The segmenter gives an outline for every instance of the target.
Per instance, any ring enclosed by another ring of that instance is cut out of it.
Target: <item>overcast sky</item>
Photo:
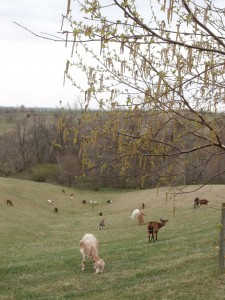
[[[66,49],[64,43],[45,40],[34,36],[14,23],[16,22],[38,34],[43,32],[56,35],[60,30],[62,18],[62,14],[66,14],[67,4],[67,0],[0,0],[0,99],[0,106],[13,106],[17,107],[23,105],[26,107],[60,107],[59,102],[62,101],[64,107],[69,103],[72,108],[79,104],[80,97],[72,86],[67,80],[64,88],[63,84],[63,77],[67,59],[71,53],[71,46]],[[224,0],[216,0],[216,4],[224,8]],[[143,6],[141,3],[142,11],[144,12]]]
[[[78,97],[75,92],[68,80],[64,88],[63,86],[63,78],[67,57],[67,51],[64,43],[53,42],[37,38],[14,23],[16,22],[39,34],[44,31],[51,34],[55,34],[60,31],[62,16],[66,12],[67,4],[67,0],[2,0],[0,3],[0,69],[0,106],[19,106],[23,105],[26,107],[59,107],[59,101],[61,100],[65,106],[68,102],[73,108]]]

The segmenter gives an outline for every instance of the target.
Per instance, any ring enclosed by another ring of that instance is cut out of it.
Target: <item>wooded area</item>
[[[222,155],[218,155],[215,147],[185,154],[178,158],[175,151],[187,145],[191,148],[195,148],[196,140],[189,132],[184,133],[184,127],[168,119],[168,115],[161,113],[156,114],[151,111],[145,113],[145,118],[138,117],[125,111],[107,112],[93,111],[85,112],[62,109],[62,110],[46,112],[27,110],[23,112],[1,111],[1,124],[5,130],[1,132],[0,138],[1,150],[0,154],[1,176],[23,177],[38,181],[57,183],[67,186],[74,186],[83,188],[98,189],[103,187],[116,188],[150,188],[162,186],[170,186],[215,183],[225,183],[225,177],[223,169]],[[222,113],[205,113],[208,119],[222,132],[224,125]],[[149,138],[142,139],[137,143],[131,144],[131,140],[136,135],[149,135],[154,132],[161,139],[160,144]],[[163,154],[166,146],[172,141],[174,150],[169,157]],[[119,136],[118,132],[122,131],[127,133]],[[117,131],[108,129],[113,128],[117,124]],[[179,111],[187,116],[191,113]],[[143,153],[143,157],[136,154]],[[204,130],[195,129],[201,132]]]

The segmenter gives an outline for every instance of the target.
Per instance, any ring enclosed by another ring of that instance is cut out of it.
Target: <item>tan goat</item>
[[[138,221],[139,226],[140,225],[143,225],[144,223],[144,218],[145,214],[141,212],[140,212],[137,217]]]
[[[82,239],[81,239],[79,244],[80,246],[80,253],[81,253],[83,257],[82,264],[82,270],[86,269],[85,268],[85,260],[86,256],[93,258],[94,264],[95,273],[102,273],[104,270],[105,264],[103,260],[98,256],[98,241],[95,236],[94,236],[91,234],[85,234]]]

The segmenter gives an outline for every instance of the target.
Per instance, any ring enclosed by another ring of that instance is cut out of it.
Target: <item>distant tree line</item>
[[[187,130],[186,126],[171,120],[168,115],[162,113],[154,114],[150,111],[145,114],[145,118],[138,118],[138,115],[131,115],[123,111],[106,112],[94,111],[87,112],[67,110],[59,112],[46,114],[42,112],[26,112],[14,121],[8,118],[7,114],[3,114],[10,124],[10,129],[0,133],[0,176],[24,178],[42,182],[49,182],[57,184],[98,190],[103,187],[116,188],[152,188],[162,186],[170,186],[213,183],[218,184],[225,184],[225,176],[223,166],[222,155],[216,155],[216,150],[212,147],[185,154],[180,159],[176,152],[176,148],[182,149],[188,144],[191,149],[195,147],[196,140]],[[222,121],[216,125],[222,130],[225,125],[223,118],[219,118],[219,114],[208,113],[207,118],[212,124],[214,119]],[[148,142],[148,134],[152,134],[157,127],[157,140],[161,142],[160,146],[152,140]],[[171,149],[168,149],[170,156],[163,156],[167,143],[173,143],[174,157]],[[142,134],[145,138],[132,146],[131,139]],[[186,111],[180,111],[179,114],[185,114],[187,119],[190,117]],[[143,156],[137,155],[137,153],[148,154]],[[121,136],[120,132],[127,132]]]

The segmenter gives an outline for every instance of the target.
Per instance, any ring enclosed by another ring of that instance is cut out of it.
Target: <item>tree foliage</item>
[[[186,183],[189,176],[193,183],[197,182],[200,175],[204,175],[205,170],[212,167],[213,161],[222,159],[225,149],[223,133],[224,104],[225,98],[225,25],[224,20],[225,12],[221,1],[201,0],[162,0],[154,1],[118,0],[106,1],[88,0],[80,1],[74,0],[73,4],[68,1],[67,13],[63,18],[62,30],[67,44],[71,43],[72,57],[66,66],[65,75],[83,95],[83,112],[79,129],[76,134],[80,142],[80,155],[84,172],[98,167],[99,175],[105,172],[110,177],[115,169],[119,169],[121,178],[138,178],[142,185],[153,178],[157,170],[158,181],[162,184]],[[225,166],[203,179],[201,183],[207,183],[225,172]],[[84,133],[81,126],[89,122],[89,130]],[[92,107],[97,107],[98,113],[89,113]],[[76,75],[80,72],[82,80]],[[134,163],[139,168],[133,168]]]

